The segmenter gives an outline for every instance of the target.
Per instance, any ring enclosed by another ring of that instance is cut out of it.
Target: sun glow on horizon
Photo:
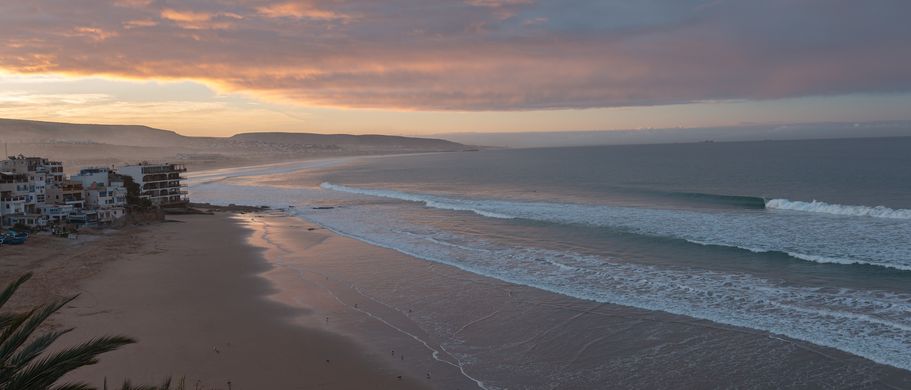
[[[0,117],[54,121],[149,125],[192,135],[229,135],[240,132],[261,131],[421,135],[461,132],[528,132],[719,126],[758,123],[911,120],[911,57],[904,55],[911,28],[902,17],[904,5],[841,6],[822,12],[819,3],[772,0],[761,2],[673,1],[635,2],[583,0],[570,7],[547,1],[501,0],[427,1],[417,7],[364,0],[328,2],[291,2],[280,0],[229,2],[206,0],[184,4],[123,0],[110,4],[88,2],[83,7],[47,0],[0,3]],[[758,22],[775,16],[776,25]]]

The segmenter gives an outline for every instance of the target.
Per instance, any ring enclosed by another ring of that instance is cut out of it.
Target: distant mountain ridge
[[[138,125],[120,125],[78,124],[8,119],[0,119],[0,142],[19,143],[49,143],[60,142],[83,143],[98,143],[128,146],[165,147],[188,141],[190,137],[181,136],[175,132]]]
[[[11,119],[0,119],[0,142],[19,143],[92,143],[144,147],[177,147],[204,148],[215,143],[234,144],[250,142],[295,145],[301,145],[379,148],[429,149],[443,151],[465,149],[465,145],[440,139],[379,135],[328,134],[268,132],[258,133],[242,133],[229,137],[202,137],[184,136],[172,131],[137,125],[114,125],[62,123]]]
[[[106,165],[147,160],[164,160],[209,166],[240,165],[321,157],[408,153],[463,151],[470,148],[459,143],[438,139],[377,135],[289,133],[243,133],[230,137],[202,137],[184,136],[172,131],[137,125],[76,124],[9,119],[0,119],[0,147],[7,146],[10,154],[38,155],[61,160],[71,166]]]

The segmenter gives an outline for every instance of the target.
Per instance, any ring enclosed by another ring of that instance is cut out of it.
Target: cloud
[[[498,0],[331,0],[323,1],[199,0],[169,7],[158,1],[120,0],[118,4],[89,0],[81,7],[53,0],[0,3],[0,69],[25,73],[55,73],[165,79],[195,79],[224,90],[256,94],[278,102],[320,106],[386,108],[409,110],[527,110],[658,105],[710,101],[772,99],[808,96],[911,91],[911,26],[902,16],[911,13],[911,3],[900,0],[871,0],[862,4],[848,0],[651,0],[647,1],[593,0],[554,1]]]
[[[324,20],[326,21],[339,20],[347,21],[353,18],[351,16],[333,11],[329,9],[321,8],[310,2],[292,1],[294,2],[285,2],[265,5],[257,8],[259,14],[268,18],[288,18],[305,19]]]
[[[153,0],[115,0],[114,3],[115,6],[126,7],[138,8],[145,7],[151,5]]]
[[[79,27],[75,27],[69,35],[72,36],[84,37],[91,41],[96,42],[100,42],[119,35],[116,31],[107,31],[100,28],[94,27],[81,26]]]
[[[128,29],[148,27],[153,27],[159,24],[157,21],[149,19],[138,19],[134,20],[128,20],[122,23],[123,28]]]

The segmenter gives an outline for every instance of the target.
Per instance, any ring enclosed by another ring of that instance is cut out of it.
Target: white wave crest
[[[431,208],[472,212],[487,217],[506,219],[523,219],[562,224],[572,224],[605,227],[635,234],[675,238],[698,244],[739,248],[757,253],[780,252],[797,259],[819,263],[851,265],[862,264],[911,271],[911,247],[906,244],[911,238],[911,227],[907,218],[903,219],[894,215],[910,210],[892,210],[893,216],[888,219],[870,218],[853,218],[848,224],[831,224],[823,213],[792,218],[776,213],[739,212],[715,213],[697,211],[656,209],[603,205],[559,203],[523,202],[503,200],[454,198],[422,193],[409,193],[383,189],[356,188],[324,182],[321,188],[340,192],[388,198],[415,202]],[[772,200],[768,208],[776,208],[785,204],[786,200]],[[853,240],[856,236],[868,237],[863,243]],[[871,215],[856,213],[848,215]]]
[[[341,192],[403,200],[412,202],[423,203],[426,207],[457,211],[469,211],[482,216],[501,219],[513,219],[517,217],[510,215],[484,210],[478,207],[474,202],[470,201],[435,197],[430,195],[420,195],[389,190],[367,189],[356,188],[324,182],[320,187],[324,189]]]
[[[788,210],[850,216],[863,216],[881,218],[904,219],[911,219],[911,209],[893,209],[882,206],[868,207],[870,206],[860,206],[831,204],[814,200],[812,202],[794,201],[786,199],[773,199],[766,202],[766,208],[771,209]]]

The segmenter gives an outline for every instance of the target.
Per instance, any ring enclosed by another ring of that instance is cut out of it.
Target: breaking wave
[[[419,203],[427,207],[444,210],[467,211],[486,217],[505,219],[521,219],[560,224],[573,224],[601,227],[634,234],[679,239],[698,244],[739,248],[756,253],[777,252],[786,254],[795,259],[817,263],[849,265],[855,264],[876,266],[906,271],[911,270],[911,238],[911,227],[906,219],[894,218],[890,219],[854,218],[836,224],[823,215],[796,213],[769,213],[762,210],[745,210],[737,212],[712,212],[589,204],[526,202],[486,199],[464,199],[380,189],[357,188],[323,182],[321,188],[340,192],[395,199]],[[862,241],[857,241],[858,236],[867,237]]]
[[[448,265],[473,273],[582,299],[660,311],[770,332],[838,349],[903,369],[911,369],[911,359],[906,352],[911,340],[911,325],[907,313],[911,308],[911,296],[883,291],[867,291],[839,288],[798,287],[741,273],[727,273],[705,270],[672,269],[633,263],[609,257],[531,247],[511,247],[492,242],[423,227],[400,220],[394,211],[381,211],[353,206],[331,214],[307,213],[303,216],[339,234],[430,261]]]
[[[796,201],[785,199],[773,199],[766,202],[766,208],[771,209],[787,210],[830,214],[852,216],[860,216],[880,218],[905,219],[911,219],[911,209],[893,209],[882,206],[874,206],[876,207],[832,204],[814,200],[810,202]]]
[[[479,207],[478,202],[437,197],[431,195],[415,194],[389,190],[367,189],[356,188],[324,182],[320,187],[324,189],[348,193],[380,197],[389,198],[421,203],[428,207],[447,210],[460,211],[470,211],[482,216],[501,219],[512,219],[517,218],[514,216],[485,210]]]

